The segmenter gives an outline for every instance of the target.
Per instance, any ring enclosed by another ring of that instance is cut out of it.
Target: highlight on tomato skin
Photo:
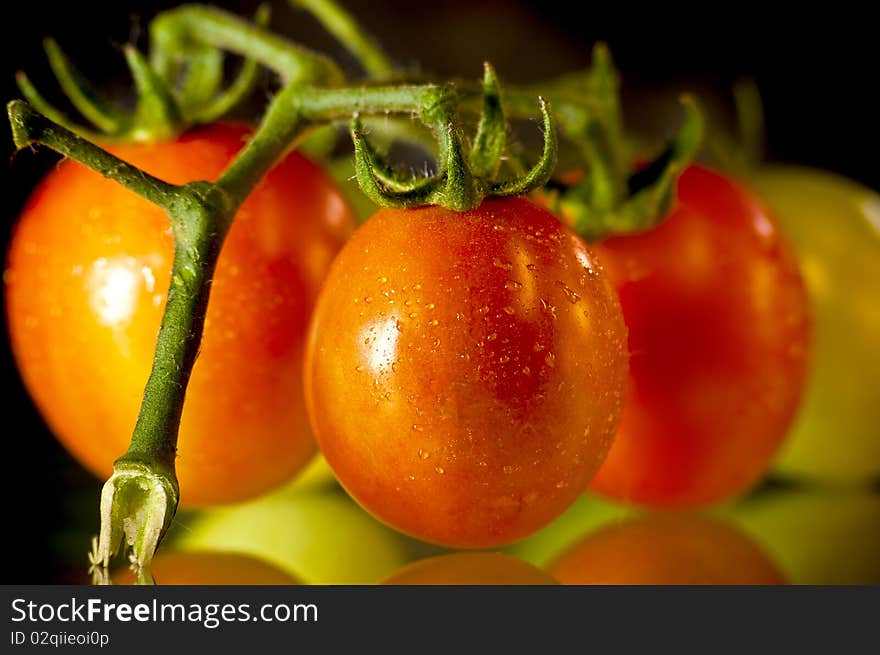
[[[558,581],[547,573],[528,563],[509,555],[493,552],[467,552],[442,555],[424,559],[408,564],[384,580],[383,585],[559,585]]]
[[[629,336],[630,372],[627,401],[613,447],[590,487],[593,491],[617,500],[658,507],[690,507],[706,505],[743,493],[767,472],[793,421],[805,384],[810,343],[810,308],[801,274],[788,244],[765,207],[747,189],[706,168],[691,166],[682,173],[677,186],[677,200],[669,216],[649,233],[605,239],[595,249],[618,293]]]
[[[159,553],[152,561],[150,569],[155,584],[169,586],[197,585],[201,586],[226,585],[296,585],[303,584],[300,580],[289,573],[267,562],[246,554],[230,552],[190,551],[179,551],[171,550]],[[124,570],[112,576],[113,584],[130,585],[136,582],[136,574],[130,570]]]
[[[149,372],[170,278],[173,243],[167,216],[158,207],[78,164],[67,161],[51,172],[33,193],[16,226],[8,254],[5,283],[8,322],[14,355],[26,386],[50,428],[76,459],[101,478],[110,476],[113,462],[128,446]],[[200,353],[189,384],[179,437],[177,467],[182,506],[200,506],[244,500],[282,484],[306,465],[316,450],[304,407],[301,372],[306,326],[326,269],[354,226],[350,211],[326,174],[316,165],[294,152],[272,170],[240,209],[224,246],[215,274]],[[114,154],[173,184],[216,177],[244,143],[248,130],[239,126],[216,125],[190,132],[175,141],[145,145],[112,145]]]
[[[344,487],[364,508],[394,528],[426,541],[459,548],[491,548],[515,541],[548,523],[581,494],[608,450],[624,400],[626,373],[625,331],[617,299],[595,255],[553,215],[523,198],[487,201],[473,211],[457,213],[437,207],[379,211],[356,232],[334,262],[313,315],[305,371],[307,405],[319,446]]]
[[[785,584],[785,579],[777,567],[759,547],[736,529],[718,520],[693,515],[672,513],[648,515],[608,525],[588,535],[564,551],[548,567],[549,572],[565,585],[770,585]]]

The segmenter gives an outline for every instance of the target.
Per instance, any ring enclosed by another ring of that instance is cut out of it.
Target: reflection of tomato
[[[289,585],[302,584],[298,580],[279,568],[253,557],[238,553],[208,552],[162,551],[153,559],[150,569],[155,583],[159,585]],[[114,582],[118,584],[133,584],[136,577],[130,570],[113,576]]]
[[[610,523],[622,521],[637,511],[633,506],[610,502],[590,494],[582,495],[558,517],[549,524],[532,535],[506,548],[506,552],[540,567],[544,567],[564,549],[589,532]]]
[[[629,336],[631,374],[627,401],[615,443],[591,488],[610,497],[659,506],[691,506],[712,502],[744,490],[762,476],[785,435],[800,397],[806,370],[809,329],[807,298],[795,263],[768,213],[749,193],[718,174],[692,166],[678,179],[677,202],[668,218],[655,229],[645,234],[607,239],[595,249],[618,290]]]
[[[172,547],[187,550],[200,550],[245,553],[264,560],[311,584],[374,584],[402,565],[410,557],[409,545],[403,537],[379,523],[363,511],[342,492],[300,492],[285,490],[242,504],[204,512],[187,521],[177,533],[170,536]]]
[[[780,225],[795,246],[813,307],[815,319],[815,336],[808,389],[791,436],[780,454],[779,470],[787,474],[831,481],[862,481],[880,477],[880,196],[866,188],[826,172],[793,167],[762,167],[750,181],[780,219]]]
[[[746,537],[725,524],[696,516],[678,515],[656,515],[631,520],[603,528],[566,550],[548,569],[562,584],[638,584],[661,585],[697,584],[782,584],[784,580],[772,562]]]
[[[626,375],[625,332],[616,297],[591,252],[549,212],[522,198],[486,202],[473,211],[458,213],[436,207],[380,211],[358,230],[334,262],[313,316],[306,366],[306,399],[319,446],[343,485],[369,511],[396,528],[432,542],[459,547],[492,547],[526,536],[554,518],[582,492],[607,452],[621,409]]]
[[[725,515],[773,556],[793,584],[880,584],[880,494],[826,490],[819,491],[784,490],[758,494],[725,509]]]
[[[5,275],[9,326],[15,355],[26,384],[51,428],[75,457],[103,478],[110,474],[113,460],[126,450],[148,376],[170,276],[173,243],[166,215],[147,201],[75,163],[66,162],[48,176],[31,197],[14,234]],[[184,505],[228,502],[253,496],[285,481],[306,463],[314,451],[302,399],[301,372],[303,341],[312,304],[327,268],[351,226],[349,211],[323,172],[300,155],[292,155],[270,173],[238,213],[217,267],[200,355],[190,381],[180,432],[177,468]],[[115,146],[115,153],[149,172],[174,183],[215,178],[243,143],[243,129],[217,126],[191,133],[172,143]]]
[[[424,559],[407,565],[386,579],[383,584],[390,585],[556,585],[559,581],[534,566],[516,558],[499,553],[476,552],[472,553],[457,553]]]

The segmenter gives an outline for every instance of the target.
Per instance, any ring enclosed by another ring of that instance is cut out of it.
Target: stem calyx
[[[558,150],[556,130],[549,104],[544,98],[538,98],[542,119],[544,144],[541,156],[537,163],[526,173],[508,180],[497,180],[504,154],[507,125],[498,81],[492,65],[485,63],[482,87],[482,109],[473,145],[468,151],[456,123],[455,111],[458,97],[444,87],[437,87],[433,95],[428,96],[418,115],[421,121],[434,131],[439,151],[439,170],[434,176],[424,177],[400,175],[391,165],[369,142],[360,117],[355,115],[351,123],[351,134],[355,150],[355,172],[362,190],[377,206],[403,208],[429,204],[439,205],[457,211],[464,211],[477,207],[486,196],[500,197],[523,194],[548,182],[556,163]]]

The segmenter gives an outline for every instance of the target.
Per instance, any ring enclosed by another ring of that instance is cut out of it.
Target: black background
[[[724,110],[730,81],[743,74],[755,77],[765,101],[769,158],[804,163],[842,173],[878,190],[880,183],[876,154],[880,146],[877,53],[873,19],[866,10],[839,3],[783,10],[773,4],[709,3],[688,8],[678,3],[576,3],[509,1],[370,2],[350,0],[346,3],[398,62],[447,75],[478,77],[483,59],[493,61],[503,80],[532,81],[585,66],[594,40],[607,40],[623,73],[628,113],[648,125],[659,110],[643,100],[658,89],[695,88]],[[74,579],[59,552],[81,547],[83,512],[94,511],[96,528],[99,484],[73,462],[48,433],[22,387],[10,355],[4,331],[0,361],[3,397],[4,568],[1,583],[44,583]],[[174,2],[80,0],[76,2],[23,2],[4,6],[0,84],[4,101],[20,97],[13,80],[14,71],[24,68],[51,99],[60,100],[42,53],[41,37],[52,34],[92,79],[117,87],[126,80],[119,44],[133,40],[143,45],[145,27],[155,11],[178,4]],[[14,155],[6,128],[0,129],[3,247],[30,187],[54,160],[48,153]],[[350,69],[354,64],[310,18],[275,0],[273,28],[315,48],[330,51]],[[257,2],[217,2],[236,13],[252,15]]]

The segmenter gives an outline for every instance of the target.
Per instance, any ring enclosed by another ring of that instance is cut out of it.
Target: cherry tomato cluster
[[[589,491],[632,507],[693,509],[744,495],[772,471],[808,479],[860,482],[880,476],[880,317],[876,283],[880,275],[880,196],[827,173],[790,168],[763,169],[741,179],[700,164],[686,167],[674,184],[672,204],[654,228],[586,243],[563,210],[556,216],[540,197],[489,198],[466,212],[431,206],[380,209],[359,227],[344,195],[321,165],[292,152],[268,174],[237,213],[216,270],[200,353],[188,388],[177,455],[182,507],[195,508],[250,501],[197,519],[197,527],[178,541],[184,550],[155,559],[158,582],[201,584],[210,562],[258,583],[337,582],[324,564],[309,570],[308,556],[288,566],[292,544],[304,543],[295,517],[339,513],[334,529],[355,525],[350,540],[388,556],[363,582],[415,584],[761,583],[782,583],[787,577],[748,537],[717,521],[679,513],[629,517],[593,533],[536,567],[500,553],[444,554],[392,571],[419,554],[441,554],[339,507],[341,497],[302,511],[302,494],[262,496],[297,476],[319,449],[341,486],[374,518],[416,540],[448,548],[502,548],[552,526]],[[53,432],[78,461],[105,478],[128,443],[148,376],[171,275],[174,241],[162,210],[75,162],[64,162],[35,189],[14,230],[4,276],[10,339],[24,382]],[[118,157],[171,184],[215,179],[245,143],[250,128],[216,122],[157,143],[111,145]],[[270,546],[249,548],[259,532]],[[257,555],[273,565],[229,552]]]

